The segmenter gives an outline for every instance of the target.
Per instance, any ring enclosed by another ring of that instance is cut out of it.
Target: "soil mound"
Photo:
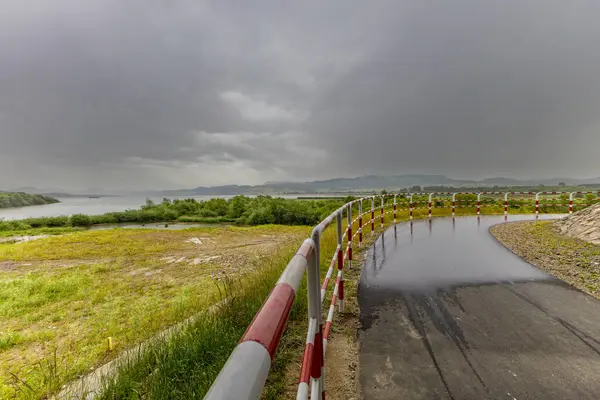
[[[558,221],[554,224],[561,234],[583,240],[600,245],[600,202],[575,213],[565,219]]]

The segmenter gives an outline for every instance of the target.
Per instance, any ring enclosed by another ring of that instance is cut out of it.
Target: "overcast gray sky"
[[[255,184],[270,180],[299,180],[370,174],[440,173],[461,179],[500,175],[517,177],[600,176],[600,0],[464,0],[314,1],[84,0],[0,0],[0,189],[28,185],[65,188],[158,189],[234,183]]]

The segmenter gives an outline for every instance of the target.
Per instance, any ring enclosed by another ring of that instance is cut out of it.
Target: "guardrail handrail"
[[[352,242],[357,235],[361,248],[363,240],[363,216],[370,214],[371,234],[375,234],[375,198],[381,198],[381,228],[385,222],[385,197],[393,197],[393,224],[397,224],[397,195],[408,196],[409,220],[412,226],[414,204],[413,195],[428,195],[428,219],[432,219],[433,195],[451,196],[452,217],[455,218],[456,196],[468,194],[477,196],[477,216],[480,216],[482,195],[504,196],[504,217],[508,217],[508,195],[535,195],[536,220],[539,213],[539,194],[554,195],[569,194],[569,205],[547,204],[553,206],[569,206],[569,212],[573,213],[573,196],[596,193],[600,201],[600,192],[449,192],[384,194],[365,197],[347,203],[336,210],[314,227],[310,238],[306,239],[284,269],[276,284],[233,351],[205,397],[206,400],[229,399],[259,399],[298,290],[305,273],[307,273],[308,311],[308,325],[306,342],[296,399],[321,398],[325,397],[324,374],[324,361],[336,304],[340,313],[344,311],[344,265],[352,266]],[[323,233],[335,220],[337,228],[337,245],[322,285],[320,281],[321,239]],[[337,273],[326,321],[323,328],[322,305],[328,286],[337,264]],[[364,200],[371,200],[371,209],[363,213]],[[352,208],[358,204],[358,217],[352,220]],[[344,211],[347,217],[346,229],[342,228]],[[358,220],[358,230],[353,234],[353,226]]]

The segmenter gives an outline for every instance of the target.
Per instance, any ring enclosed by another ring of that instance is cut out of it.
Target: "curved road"
[[[360,380],[364,399],[600,399],[600,302],[535,268],[507,250],[488,233],[489,227],[504,220],[502,216],[483,216],[479,222],[476,217],[447,218],[415,221],[412,230],[408,223],[386,230],[367,254],[359,286],[359,297],[362,327],[360,333]],[[532,219],[524,216],[511,216],[509,220]]]

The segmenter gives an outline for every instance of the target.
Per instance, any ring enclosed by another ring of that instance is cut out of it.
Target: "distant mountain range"
[[[56,188],[40,188],[29,186],[25,187],[20,187],[12,188],[8,191],[13,192],[21,192],[31,194],[38,194],[52,197],[57,198],[84,198],[89,197],[93,198],[98,197],[105,197],[113,195],[120,195],[118,194],[107,194],[100,190],[98,190],[95,192],[76,192],[68,191],[64,189]]]
[[[456,179],[443,175],[407,174],[403,175],[369,175],[351,178],[338,178],[305,182],[268,182],[264,184],[255,186],[247,185],[202,186],[190,189],[185,189],[154,191],[125,192],[121,191],[107,191],[96,188],[78,192],[69,191],[59,188],[45,188],[27,187],[13,188],[9,191],[49,195],[53,197],[83,197],[126,196],[130,195],[160,197],[164,196],[173,197],[196,196],[230,196],[240,194],[254,195],[263,194],[267,195],[288,194],[339,194],[353,192],[369,192],[385,190],[392,191],[409,188],[416,186],[425,187],[439,186],[471,188],[500,186],[507,187],[557,186],[561,181],[569,186],[579,186],[592,185],[600,188],[600,177],[591,179],[561,178],[521,180],[513,178],[499,177],[486,178],[481,180],[472,180]]]
[[[454,179],[444,175],[391,175],[387,176],[371,175],[352,178],[339,178],[307,182],[271,182],[256,186],[244,185],[230,185],[206,187],[199,187],[192,189],[171,190],[155,192],[152,194],[160,196],[181,196],[255,194],[280,194],[284,193],[297,194],[333,193],[342,193],[366,191],[395,190],[419,186],[489,187],[498,186],[555,186],[562,182],[570,186],[577,186],[595,184],[600,184],[600,177],[591,179],[556,178],[533,180],[523,180],[501,177],[486,178],[481,180],[462,180]]]

